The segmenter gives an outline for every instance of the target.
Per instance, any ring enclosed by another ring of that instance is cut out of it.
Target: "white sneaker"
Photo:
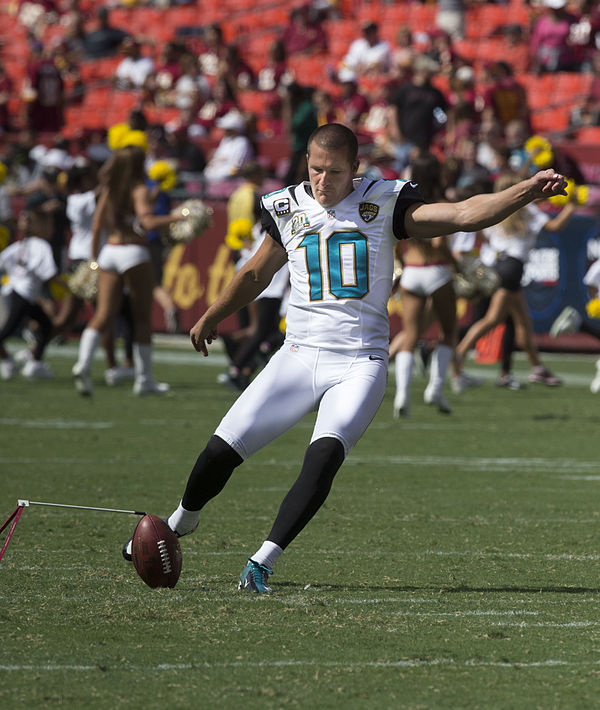
[[[46,362],[42,361],[37,361],[32,359],[26,362],[21,371],[22,376],[29,380],[40,379],[51,379],[56,377]]]
[[[16,353],[14,357],[15,363],[20,370],[25,366],[25,364],[33,360],[33,355],[30,349],[22,349]]]
[[[436,390],[427,387],[424,393],[424,402],[429,405],[436,405],[441,413],[449,414],[452,410],[445,398],[442,389]]]
[[[134,383],[133,389],[134,395],[143,396],[151,394],[156,394],[160,395],[165,394],[170,390],[170,386],[166,383],[158,383],[153,381],[143,382],[136,380]]]
[[[470,375],[463,371],[460,375],[451,378],[451,389],[454,394],[461,394],[470,388],[480,386],[484,382],[482,378],[477,377]]]
[[[132,379],[135,375],[135,368],[129,367],[118,366],[116,367],[105,370],[104,377],[105,381],[108,386],[114,386],[127,379]]]
[[[582,324],[583,318],[576,309],[570,306],[566,306],[556,319],[552,325],[549,332],[551,337],[556,337],[562,334],[572,334],[577,332]]]
[[[15,375],[17,373],[18,369],[15,363],[12,358],[8,358],[0,360],[0,378],[6,381],[12,379]]]
[[[91,376],[89,372],[84,372],[76,363],[72,369],[73,380],[75,388],[80,395],[84,396],[91,396],[92,392]]]
[[[596,363],[596,374],[590,385],[590,389],[592,393],[596,394],[600,392],[600,358]]]

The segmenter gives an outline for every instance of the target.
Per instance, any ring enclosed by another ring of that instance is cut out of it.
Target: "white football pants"
[[[324,437],[336,438],[342,443],[346,455],[358,441],[377,412],[386,390],[388,363],[388,354],[384,351],[337,351],[293,344],[286,342],[236,401],[220,423],[215,433],[232,447],[242,458],[246,459],[295,425],[308,413],[317,409],[318,413],[311,441]]]

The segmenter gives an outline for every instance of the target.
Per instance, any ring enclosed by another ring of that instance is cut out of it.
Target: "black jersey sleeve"
[[[270,212],[266,209],[261,202],[261,221],[262,231],[267,232],[273,240],[274,239],[279,245],[283,246],[280,232]]]
[[[425,201],[420,193],[417,184],[408,181],[402,188],[398,194],[394,208],[393,217],[393,232],[397,240],[408,239],[409,235],[406,233],[404,221],[405,215],[407,208],[416,203]]]

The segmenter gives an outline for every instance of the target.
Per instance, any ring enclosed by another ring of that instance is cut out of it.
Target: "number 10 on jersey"
[[[323,300],[323,286],[324,280],[328,281],[330,294],[339,299],[355,298],[359,299],[365,296],[369,289],[368,278],[368,259],[367,238],[358,231],[334,232],[326,241],[326,248],[321,259],[320,238],[319,232],[305,235],[296,248],[305,249],[305,256],[309,278],[310,296],[311,301]]]

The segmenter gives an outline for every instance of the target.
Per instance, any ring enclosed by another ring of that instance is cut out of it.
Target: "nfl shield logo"
[[[364,222],[368,223],[372,221],[377,217],[379,210],[379,206],[373,203],[367,202],[361,202],[358,208],[359,214],[361,218]]]

